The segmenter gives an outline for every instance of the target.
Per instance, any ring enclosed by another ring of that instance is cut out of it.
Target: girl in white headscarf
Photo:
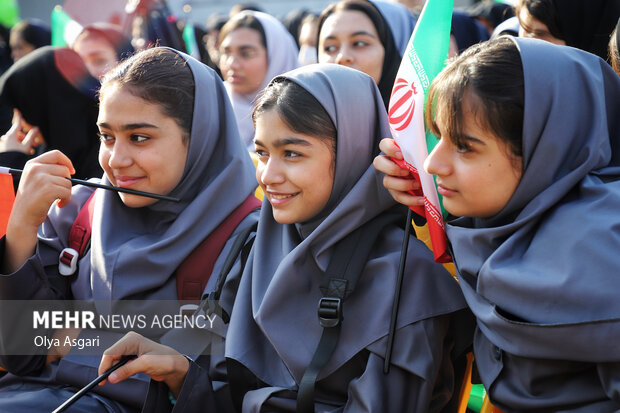
[[[242,139],[248,150],[253,151],[253,143],[254,129],[252,124],[251,113],[257,97],[271,79],[277,75],[298,67],[298,51],[295,41],[283,24],[273,17],[261,12],[245,11],[236,15],[223,26],[220,35],[220,68],[231,101]]]

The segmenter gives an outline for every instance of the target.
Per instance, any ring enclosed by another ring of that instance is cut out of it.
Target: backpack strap
[[[203,240],[181,264],[176,271],[177,293],[179,300],[184,300],[199,301],[210,276],[216,261],[224,247],[225,244],[242,220],[253,210],[260,208],[261,202],[252,194],[225,219],[220,223],[216,229]]]
[[[323,276],[320,287],[323,295],[318,304],[318,314],[319,322],[323,329],[321,337],[311,361],[306,369],[300,382],[297,397],[297,413],[314,413],[314,394],[316,380],[320,372],[330,359],[337,345],[343,318],[343,302],[352,293],[367,262],[370,251],[381,231],[391,222],[395,219],[394,214],[382,214],[350,234],[336,245],[334,252],[327,269]]]
[[[65,276],[70,276],[74,275],[77,269],[77,262],[84,254],[90,246],[90,241],[94,211],[94,200],[97,190],[95,190],[83,205],[74,221],[69,233],[68,243],[68,247],[62,250],[59,257],[59,273]]]

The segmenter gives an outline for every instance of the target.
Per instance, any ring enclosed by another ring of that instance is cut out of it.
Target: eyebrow
[[[349,37],[353,37],[357,36],[362,35],[368,36],[372,38],[376,38],[372,33],[365,31],[361,30],[363,31],[357,31],[350,34]],[[327,40],[336,39],[336,36],[331,35],[324,38]]]
[[[462,139],[463,139],[470,142],[482,145],[486,145],[487,144],[483,141],[477,138],[467,135],[463,134]]]
[[[291,138],[285,138],[277,140],[273,143],[273,146],[277,148],[288,145],[293,145],[312,146],[312,145],[309,141],[299,138],[295,138],[289,137]],[[257,146],[258,145],[265,147],[266,145],[259,140],[255,138],[254,142]]]
[[[146,128],[159,129],[159,127],[155,125],[147,123],[132,123],[128,124],[122,125],[120,129],[124,131],[136,129]],[[113,129],[108,123],[104,122],[101,122],[96,124],[100,127],[101,127],[109,129]]]

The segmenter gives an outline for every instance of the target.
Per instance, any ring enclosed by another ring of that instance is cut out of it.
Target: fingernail
[[[118,377],[117,373],[112,373],[108,378],[111,383],[117,382],[116,381]]]

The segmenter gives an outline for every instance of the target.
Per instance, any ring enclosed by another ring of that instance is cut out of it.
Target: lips
[[[143,177],[125,176],[115,176],[116,186],[121,187],[130,187],[134,185],[143,179]]]
[[[299,194],[299,192],[295,193],[283,193],[267,192],[267,195],[269,200],[273,207],[274,206],[280,206],[285,204],[291,200]]]
[[[451,189],[439,183],[437,183],[437,191],[443,196],[449,196],[455,194],[457,191],[453,189]]]

